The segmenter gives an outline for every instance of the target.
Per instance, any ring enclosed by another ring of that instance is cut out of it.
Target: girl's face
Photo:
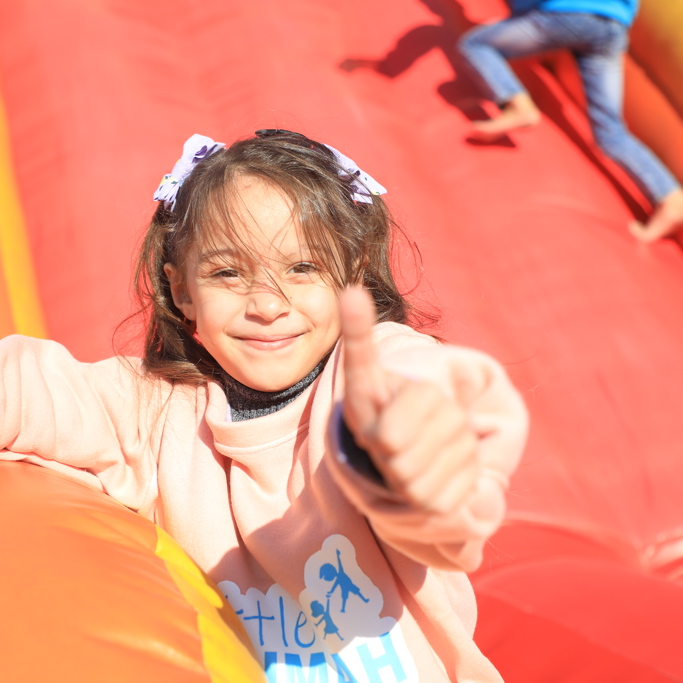
[[[301,241],[288,198],[276,187],[257,178],[245,176],[238,180],[234,212],[240,238],[250,257],[245,259],[226,234],[217,235],[209,247],[194,247],[188,255],[187,271],[183,279],[172,264],[165,265],[175,304],[188,319],[196,322],[198,338],[226,372],[243,384],[257,390],[271,392],[288,388],[306,376],[332,348],[340,334],[338,291],[325,281],[306,244]]]

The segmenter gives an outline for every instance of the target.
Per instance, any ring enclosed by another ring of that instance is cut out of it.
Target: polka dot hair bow
[[[357,202],[372,203],[372,195],[379,195],[386,194],[387,190],[369,175],[360,169],[355,162],[333,147],[323,143],[326,148],[332,153],[339,168],[339,177],[351,180],[350,186],[352,199]],[[312,141],[303,134],[283,129],[262,129],[255,132],[256,136],[262,138],[283,136],[301,140],[303,145],[313,147]]]
[[[184,181],[198,163],[225,147],[224,143],[216,142],[210,138],[199,134],[194,134],[184,143],[182,155],[169,174],[164,175],[161,182],[154,195],[155,201],[163,201],[166,209],[174,210],[177,193]]]
[[[387,190],[369,175],[361,170],[354,161],[349,158],[330,145],[324,144],[334,155],[336,162],[342,170],[339,175],[344,178],[348,177],[353,179],[351,183],[352,197],[355,201],[365,203],[372,203],[372,195],[382,195],[387,193]]]

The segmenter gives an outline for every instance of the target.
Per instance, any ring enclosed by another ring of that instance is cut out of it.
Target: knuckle
[[[415,381],[412,385],[414,393],[428,405],[438,405],[445,400],[444,394],[438,386],[431,382],[426,380]]]
[[[458,433],[464,430],[468,430],[468,417],[465,411],[453,400],[443,400],[439,407],[437,419],[442,420],[444,424],[447,424],[452,432]]]
[[[468,431],[462,434],[456,439],[453,442],[452,449],[460,462],[463,463],[473,463],[478,458],[478,440],[474,434]]]
[[[401,431],[397,427],[392,421],[384,419],[380,419],[375,435],[375,439],[378,446],[386,453],[390,455],[400,451],[404,441]]]
[[[467,450],[472,452],[473,456],[477,456],[478,452],[479,442],[479,438],[471,429],[467,429],[462,436],[463,443],[463,447]]]
[[[389,460],[388,464],[394,474],[401,482],[406,483],[415,479],[417,473],[424,468],[424,460],[420,451],[412,451],[408,450],[396,455]]]
[[[402,479],[399,474],[397,477],[397,484],[396,488],[408,502],[409,504],[421,507],[425,507],[428,501],[428,495],[425,486],[420,482],[412,478],[406,479]]]

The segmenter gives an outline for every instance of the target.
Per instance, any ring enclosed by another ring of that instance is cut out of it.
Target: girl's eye
[[[318,270],[315,264],[310,262],[303,262],[292,265],[290,272],[297,274],[306,274],[315,272]]]
[[[233,269],[221,269],[221,270],[214,272],[212,276],[219,278],[235,278],[239,277],[239,272]]]

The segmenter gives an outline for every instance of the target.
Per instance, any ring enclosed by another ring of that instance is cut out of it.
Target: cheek
[[[314,290],[308,298],[306,308],[307,314],[309,318],[320,331],[326,331],[331,337],[338,338],[341,327],[337,291],[330,287],[315,287]]]
[[[199,292],[196,301],[196,317],[198,329],[213,330],[218,329],[222,329],[229,325],[232,318],[239,312],[240,306],[240,297],[231,296],[225,292],[215,291]]]

